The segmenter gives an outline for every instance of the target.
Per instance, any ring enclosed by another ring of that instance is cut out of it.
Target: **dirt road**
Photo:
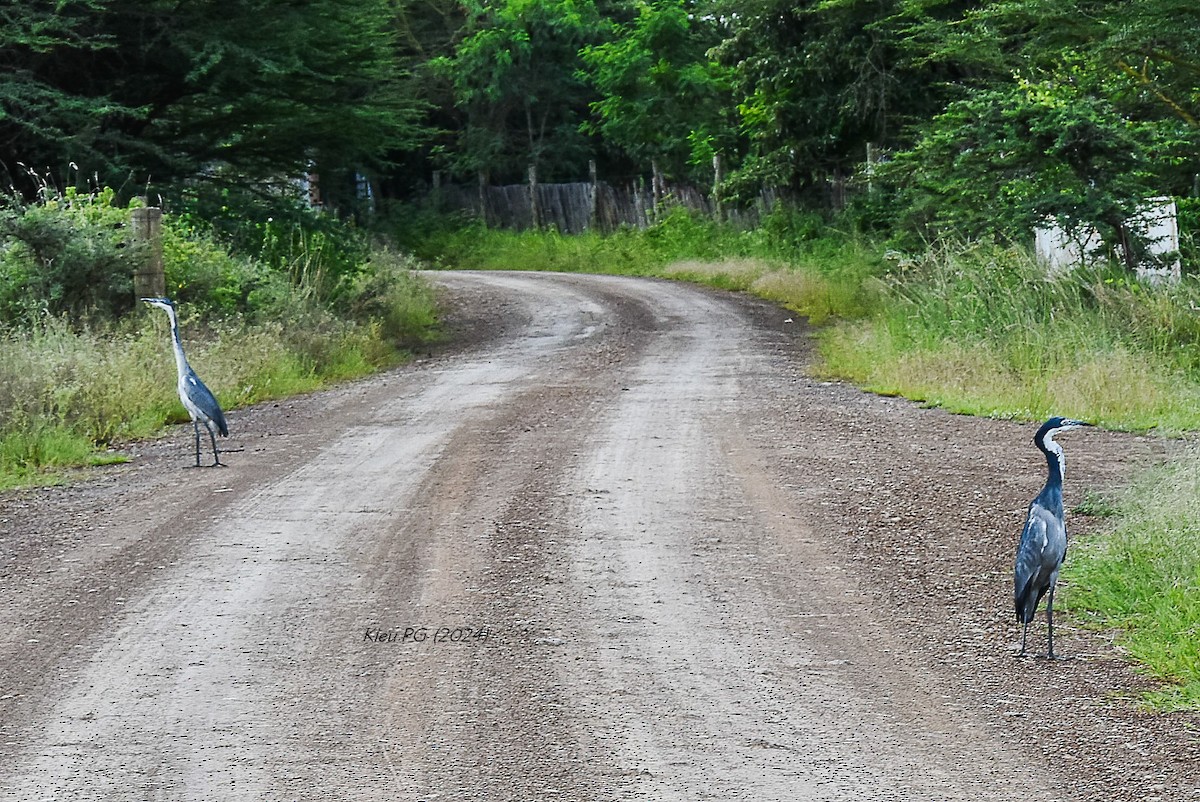
[[[448,298],[457,344],[414,364],[350,387],[232,414],[227,469],[189,469],[190,429],[135,447],[134,462],[72,487],[0,496],[0,792],[10,800],[1200,800],[1196,717],[1143,715],[1127,697],[1142,686],[1105,638],[1061,623],[1059,650],[1072,660],[1015,659],[1009,569],[1023,509],[1043,480],[1044,465],[1029,442],[1035,426],[962,418],[807,378],[809,343],[802,323],[765,304],[665,282],[584,276],[435,273]],[[1066,436],[1068,501],[1115,484],[1168,448],[1151,440],[1091,431]],[[1030,640],[1044,650],[1044,626]]]

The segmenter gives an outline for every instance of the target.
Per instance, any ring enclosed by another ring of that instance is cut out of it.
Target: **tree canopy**
[[[830,202],[825,186],[862,176],[868,150],[890,154],[892,165],[873,178],[873,200],[889,223],[929,237],[957,233],[1019,237],[1037,220],[1109,226],[1149,193],[1190,194],[1200,169],[1200,12],[1183,0],[748,0],[361,0],[352,4],[333,0],[197,0],[0,0],[0,163],[14,189],[29,194],[42,181],[160,187],[277,182],[314,168],[324,176],[368,176],[397,198],[424,190],[435,170],[461,181],[522,182],[534,166],[542,180],[581,180],[593,159],[611,173],[648,175],[653,165],[671,179],[708,184],[714,154],[724,158],[727,197],[749,200],[768,188],[818,208]]]
[[[15,185],[26,183],[21,164],[66,182],[70,165],[105,182],[170,183],[225,171],[227,176],[261,179],[294,175],[312,162],[338,169],[382,168],[386,152],[412,146],[421,139],[420,105],[400,64],[389,2],[382,0],[343,3],[336,0],[297,0],[285,4],[261,0],[138,0],[70,0],[30,3],[3,1],[0,52],[6,67],[0,86],[0,155]]]
[[[707,57],[707,52],[721,42],[723,28],[715,17],[698,14],[697,4],[679,0],[658,0],[640,5],[633,21],[611,27],[606,42],[585,48],[582,55],[590,81],[600,95],[591,105],[593,120],[586,126],[642,164],[656,162],[669,177],[684,178],[693,173],[693,166],[707,175],[715,153],[736,149],[736,130],[728,70]]]

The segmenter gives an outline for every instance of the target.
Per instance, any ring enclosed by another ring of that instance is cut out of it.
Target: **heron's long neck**
[[[174,312],[170,310],[169,315],[172,337],[173,350],[179,376],[183,376],[189,371],[189,366],[184,353],[180,338],[176,316]]]
[[[1062,490],[1065,472],[1065,457],[1062,447],[1048,436],[1042,449],[1047,459],[1048,475],[1043,494],[1049,494],[1057,499],[1061,504]]]

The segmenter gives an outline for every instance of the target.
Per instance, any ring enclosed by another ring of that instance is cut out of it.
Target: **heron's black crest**
[[[1075,428],[1092,426],[1092,424],[1077,420],[1059,416],[1055,416],[1047,420],[1039,429],[1034,437],[1034,442],[1040,448],[1044,450],[1044,445],[1047,435],[1051,437],[1061,431],[1067,431]]]

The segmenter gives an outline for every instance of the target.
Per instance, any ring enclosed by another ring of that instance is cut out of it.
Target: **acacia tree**
[[[1086,229],[1098,229],[1106,243],[1127,245],[1124,222],[1136,213],[1140,200],[1153,193],[1154,154],[1163,144],[1158,129],[1123,118],[1108,102],[1068,84],[1019,82],[1012,86],[980,91],[953,103],[933,120],[911,150],[899,154],[882,172],[882,178],[898,184],[906,223],[929,239],[948,234],[963,237],[992,236],[1020,241],[1045,220],[1054,219],[1072,236]]]
[[[710,176],[712,157],[719,152],[729,153],[736,148],[736,127],[727,71],[708,56],[708,51],[721,41],[722,29],[717,18],[696,3],[685,0],[659,0],[641,5],[635,20],[615,27],[608,42],[583,49],[582,56],[589,78],[601,96],[590,105],[595,119],[587,126],[643,165],[654,162],[668,177]]]
[[[1194,127],[1200,119],[1200,18],[1193,3],[1183,0],[1140,0],[1134,4],[1122,0],[998,0],[965,8],[952,25],[920,17],[912,32],[929,43],[929,59],[960,64],[980,75],[988,83],[1006,82],[1014,73],[1026,77],[1056,73],[1067,63],[1073,70],[1086,69],[1095,90],[1111,95],[1115,102],[1138,107],[1143,116],[1173,116]],[[930,0],[906,0],[911,8],[921,7]]]
[[[1122,3],[1111,0],[1024,0],[1020,2],[994,2],[965,11],[954,25],[925,19],[913,28],[914,40],[927,45],[925,59],[955,65],[972,79],[947,109],[923,126],[913,148],[899,154],[890,172],[900,190],[901,219],[926,236],[990,234],[1020,241],[1050,218],[1067,231],[1097,230],[1108,249],[1120,249],[1131,262],[1142,246],[1127,224],[1149,196],[1187,191],[1194,168],[1197,132],[1200,18],[1175,0]]]

